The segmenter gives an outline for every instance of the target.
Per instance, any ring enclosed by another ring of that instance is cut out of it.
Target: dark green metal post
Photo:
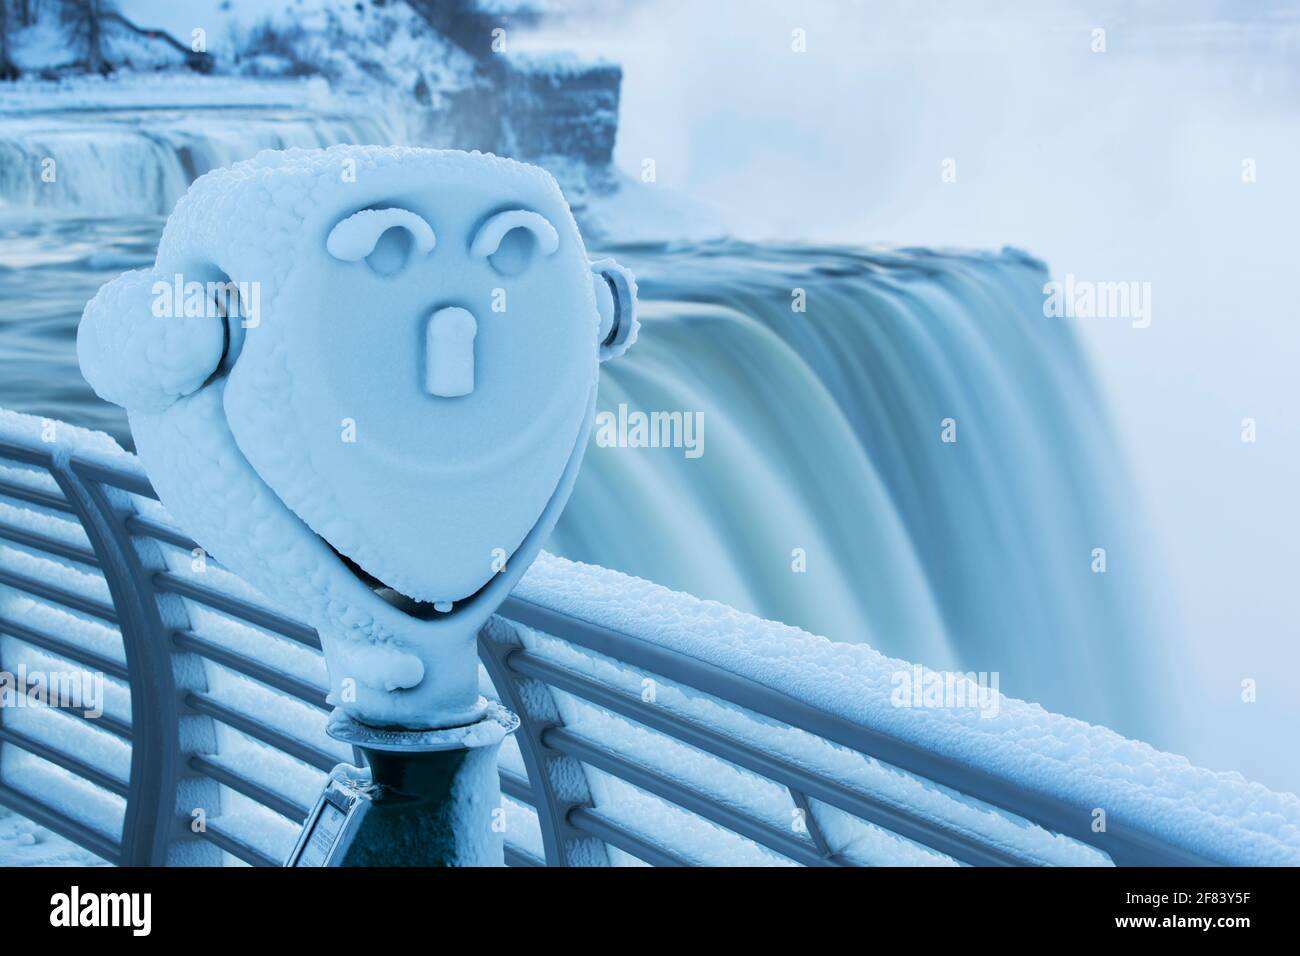
[[[370,728],[336,712],[328,728],[330,735],[361,750],[368,766],[364,769],[341,765],[335,768],[287,866],[398,866],[421,867],[503,865],[503,848],[497,756],[501,741],[518,727],[518,716],[492,702],[478,722],[463,727],[425,731]]]

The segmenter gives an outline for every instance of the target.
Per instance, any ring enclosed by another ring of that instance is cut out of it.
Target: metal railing
[[[922,861],[1009,866],[1053,862],[1052,855],[981,830],[959,811],[972,805],[997,812],[1015,830],[1065,835],[1101,863],[1167,865],[1215,863],[1143,831],[1113,822],[1104,833],[1092,833],[1088,811],[811,706],[769,687],[660,645],[512,596],[480,635],[480,655],[492,692],[521,718],[521,728],[502,760],[502,792],[523,824],[507,831],[507,862],[513,865],[598,865],[623,854],[653,866],[710,863],[698,839],[677,838],[692,827],[731,849],[740,861],[852,866],[872,862],[854,843],[885,840]],[[40,775],[0,759],[0,803],[120,866],[220,861],[222,852],[254,865],[279,865],[288,844],[265,834],[292,830],[307,816],[310,785],[288,786],[279,772],[256,772],[230,758],[220,739],[232,735],[315,780],[348,755],[322,733],[327,706],[316,631],[222,582],[180,570],[175,556],[196,554],[194,543],[167,520],[141,467],[129,456],[110,462],[38,442],[6,441],[0,449],[0,543],[23,559],[0,563],[0,593],[31,600],[26,618],[0,599],[0,671],[6,652],[37,652],[117,681],[129,690],[129,712],[76,719],[131,749],[126,775],[93,747],[78,749],[8,724],[0,708],[0,758],[15,750],[81,785],[121,820],[117,827],[89,821],[58,789],[31,784]],[[309,715],[291,726],[271,720],[242,693],[224,694],[209,684],[216,671]],[[897,788],[865,785],[858,772],[884,774],[898,787],[919,782],[931,798],[951,801],[951,814],[912,804]],[[222,809],[233,795],[258,811],[252,828]],[[674,691],[678,704],[649,700],[638,690],[647,680]],[[216,619],[246,628],[258,641],[231,641]],[[287,648],[316,657],[315,668],[284,664]],[[817,764],[852,758],[854,772],[838,773]],[[770,743],[773,731],[787,735],[799,754]],[[15,507],[37,516],[30,522],[6,520]],[[118,647],[84,637],[116,632]],[[22,563],[78,573],[35,574]],[[275,655],[249,649],[260,642],[277,646]],[[617,727],[620,746],[600,730]]]

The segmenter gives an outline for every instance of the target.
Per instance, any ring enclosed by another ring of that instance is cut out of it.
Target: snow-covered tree
[[[103,31],[104,15],[115,8],[111,0],[60,0],[60,16],[68,29],[73,48],[82,51],[87,70],[92,73],[108,73],[111,69],[104,56],[103,47]]]
[[[11,11],[9,0],[0,0],[0,80],[8,80],[16,78],[19,74],[19,70],[10,58],[10,34],[13,27],[15,18],[13,14],[18,11]]]

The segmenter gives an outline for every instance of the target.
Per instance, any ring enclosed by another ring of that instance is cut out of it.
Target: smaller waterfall
[[[10,108],[0,100],[0,207],[65,211],[82,216],[166,215],[195,178],[210,170],[251,157],[260,150],[294,147],[317,148],[342,143],[392,144],[404,141],[399,123],[381,111],[340,100],[331,108],[295,106],[289,97],[285,103],[246,102],[223,106],[179,105],[130,105],[82,111],[63,108]]]

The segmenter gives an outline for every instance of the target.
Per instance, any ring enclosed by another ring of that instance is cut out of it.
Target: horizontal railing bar
[[[204,694],[191,692],[185,696],[184,703],[195,712],[208,716],[318,769],[328,772],[339,763],[339,759],[315,747],[272,728],[251,717],[233,710]]]
[[[0,495],[5,496],[52,510],[68,514],[75,514],[75,509],[66,499],[52,492],[27,487],[23,485],[0,478]]]
[[[129,681],[129,671],[125,664],[35,628],[19,623],[8,617],[0,616],[0,634],[7,634],[65,658],[94,672],[100,672],[118,679]]]
[[[117,624],[116,611],[112,605],[82,595],[0,567],[0,583],[54,602],[68,608],[82,612],[112,623]]]
[[[548,728],[541,733],[541,740],[544,745],[621,779],[765,847],[808,866],[844,865],[837,858],[821,855],[812,843],[787,834],[768,824],[731,808],[697,790],[665,777],[645,766],[603,749],[563,728]]]
[[[71,544],[50,536],[12,525],[6,522],[0,522],[0,538],[37,550],[92,566],[98,567],[98,558],[92,549]]]
[[[215,761],[204,755],[192,755],[188,762],[192,769],[205,777],[229,788],[298,824],[302,824],[310,812],[309,808],[262,785]]]
[[[96,767],[36,739],[15,730],[10,726],[0,724],[0,740],[41,758],[98,786],[118,796],[127,797],[129,793],[129,784]]]
[[[67,714],[84,721],[91,726],[105,731],[129,743],[133,738],[132,728],[130,724],[106,713],[101,714],[97,717],[91,717],[83,710],[78,710],[70,708],[58,708],[58,712]]]
[[[138,536],[145,537],[173,545],[191,552],[198,546],[194,541],[182,532],[163,524],[135,514],[126,516],[124,525],[128,533]]]
[[[566,816],[567,822],[574,828],[633,855],[651,865],[665,867],[688,867],[693,865],[690,861],[654,844],[601,814],[587,807],[573,807]]]
[[[117,737],[126,742],[130,743],[133,737],[131,725],[106,713],[100,713],[96,716],[91,716],[86,708],[79,709],[70,707],[50,707],[47,703],[37,702],[29,705],[46,709],[52,712],[69,716],[79,720],[96,729],[105,731]],[[24,696],[30,694],[32,684],[28,681],[28,686],[23,689]]]
[[[576,695],[781,784],[799,788],[802,792],[884,829],[946,855],[974,865],[1031,865],[1038,862],[1009,854],[965,834],[913,814],[911,810],[832,782],[762,751],[746,743],[672,713],[661,707],[648,707],[639,699],[552,663],[521,649],[508,654],[505,662],[510,669]]]
[[[500,769],[499,773],[501,790],[503,794],[517,801],[536,807],[536,798],[532,791],[531,787],[526,779],[508,770]]]
[[[513,847],[508,844],[504,846],[504,861],[506,866],[515,867],[546,867],[545,861],[524,850]]]
[[[52,451],[47,447],[39,450],[9,441],[0,441],[0,458],[7,458],[46,469],[52,467],[53,459]]]
[[[133,738],[132,729],[130,724],[108,714],[104,713],[92,718],[84,709],[80,710],[71,708],[57,708],[58,713],[66,714],[83,721],[92,727],[103,730],[129,743]]]
[[[237,838],[222,829],[212,821],[208,821],[202,830],[194,831],[196,835],[224,851],[255,867],[270,868],[280,867],[281,863],[268,856],[260,850]],[[190,829],[192,821],[186,817],[179,818],[186,829]]]
[[[69,463],[70,468],[81,478],[110,486],[145,497],[157,500],[158,496],[143,471],[135,472],[128,470],[125,466],[113,467],[107,466],[73,455]]]
[[[968,796],[1095,847],[1128,864],[1163,865],[1215,865],[1217,860],[1169,843],[1145,831],[1112,818],[1104,834],[1091,831],[1092,813],[1056,796],[1033,790],[995,773],[818,708],[744,676],[631,635],[512,596],[502,604],[502,616],[638,668],[648,670],[857,751]]]
[[[42,801],[5,783],[0,781],[0,804],[8,807],[18,814],[66,839],[112,864],[119,864],[121,860],[121,848],[118,842],[60,812],[54,810]]]
[[[329,709],[326,690],[297,677],[254,659],[226,648],[190,631],[173,631],[172,642],[179,652],[193,653],[245,676],[256,680],[312,706],[322,709]]]
[[[217,610],[222,611],[275,632],[299,643],[317,650],[321,647],[319,638],[315,630],[304,624],[265,608],[202,585],[197,584],[171,572],[161,571],[153,575],[153,584],[160,590],[190,598]]]

